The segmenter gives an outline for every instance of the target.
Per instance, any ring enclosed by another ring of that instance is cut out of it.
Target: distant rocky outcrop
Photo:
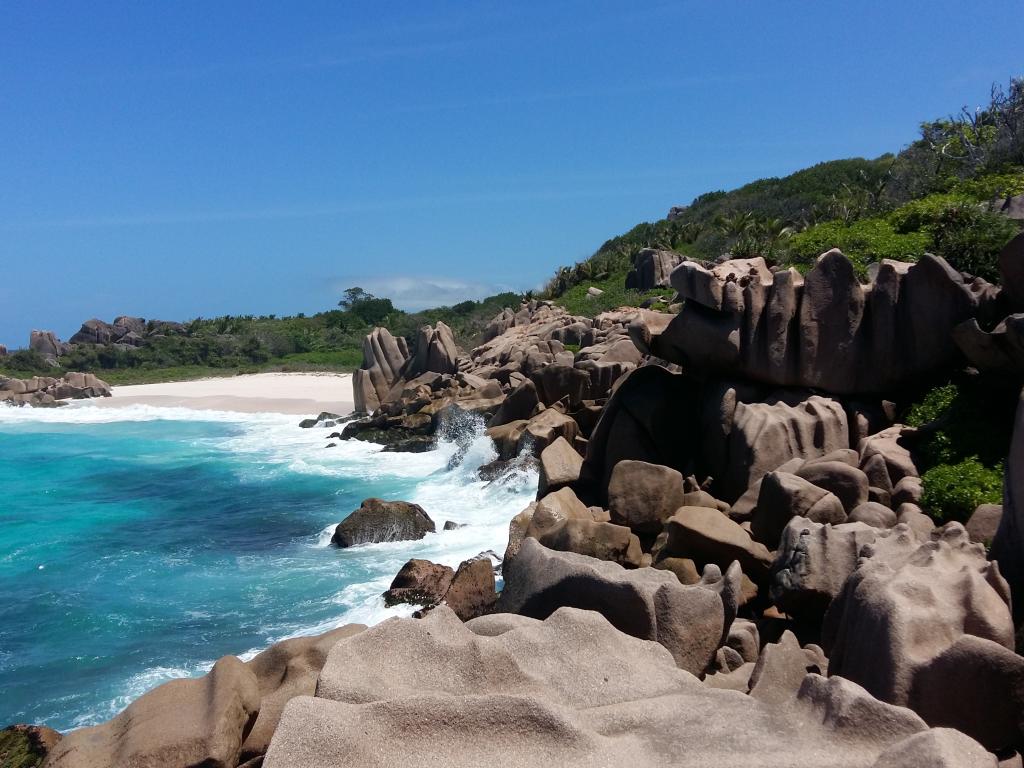
[[[38,353],[45,359],[52,364],[56,364],[57,358],[65,354],[68,349],[68,345],[61,341],[53,332],[49,331],[32,330],[30,334],[29,349]]]
[[[90,373],[69,372],[60,378],[38,376],[27,379],[20,379],[0,377],[0,403],[5,402],[16,405],[26,405],[38,407],[51,407],[63,404],[64,399],[82,399],[111,396],[111,389],[108,384]]]

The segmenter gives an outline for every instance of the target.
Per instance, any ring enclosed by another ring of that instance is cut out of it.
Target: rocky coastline
[[[378,327],[365,338],[363,365],[354,377],[355,417],[325,414],[302,425],[324,432],[325,441],[368,440],[398,451],[431,450],[438,434],[483,424],[498,457],[477,471],[489,483],[529,465],[539,469],[538,498],[510,521],[507,547],[500,557],[485,553],[454,568],[411,559],[382,599],[417,606],[417,616],[281,642],[247,662],[226,656],[203,678],[170,682],[142,696],[109,723],[64,734],[21,728],[2,737],[36,751],[43,766],[210,766],[236,768],[361,765],[630,765],[639,761],[678,766],[1020,766],[1024,745],[1024,459],[1024,234],[1001,253],[999,286],[957,271],[933,255],[914,264],[883,260],[863,283],[840,251],[825,252],[807,273],[770,268],[761,258],[695,262],[667,252],[645,254],[630,281],[676,292],[668,312],[628,307],[585,319],[548,302],[532,301],[494,317],[478,347],[463,353],[444,322],[422,328],[411,344]],[[965,521],[945,520],[926,499],[921,444],[937,425],[910,426],[900,420],[917,394],[954,376],[967,376],[995,402],[1009,401],[1003,504],[982,504]],[[438,528],[429,511],[397,500],[368,499],[333,534],[337,547],[420,537]]]

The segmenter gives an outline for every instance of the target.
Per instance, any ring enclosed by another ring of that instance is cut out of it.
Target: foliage
[[[864,219],[847,224],[837,220],[821,224],[791,237],[786,245],[787,261],[797,265],[812,265],[819,255],[833,248],[839,247],[850,259],[861,276],[865,276],[868,264],[884,259],[893,259],[915,261],[926,252],[929,242],[928,234],[922,232],[900,233],[884,218]]]
[[[924,491],[922,506],[941,520],[966,520],[980,503],[999,503],[1002,491],[1002,461],[1008,451],[1017,396],[1015,388],[994,378],[971,376],[933,388],[907,410],[903,422],[918,429],[914,454],[925,471],[922,476]]]
[[[936,387],[928,392],[921,401],[912,405],[904,418],[904,423],[908,426],[917,428],[936,421],[947,414],[951,409],[959,394],[959,388],[952,383]]]
[[[310,315],[287,317],[228,316],[190,321],[182,331],[147,337],[145,345],[131,349],[120,345],[77,345],[53,367],[35,352],[20,350],[0,360],[0,370],[20,378],[40,374],[59,376],[68,370],[95,372],[110,383],[146,382],[224,373],[259,370],[354,370],[362,364],[362,340],[376,322],[412,342],[420,326],[443,321],[451,327],[459,343],[466,347],[474,347],[488,322],[506,306],[518,307],[523,297],[516,293],[504,293],[479,301],[470,301],[411,314],[394,308],[389,299],[379,299],[357,288],[346,293],[341,305],[348,307]]]
[[[941,213],[930,227],[934,251],[945,258],[954,269],[980,277],[994,283],[999,283],[998,256],[1003,247],[1018,231],[1016,224],[998,214],[982,210],[977,205],[958,205],[948,207]]]
[[[619,273],[608,276],[604,280],[590,282],[573,286],[557,299],[556,303],[567,309],[571,314],[589,317],[594,317],[603,312],[613,310],[623,306],[638,306],[647,299],[656,299],[674,293],[670,290],[657,290],[646,292],[640,292],[625,288],[625,274]],[[591,287],[596,287],[604,292],[599,296],[588,296],[587,289]]]
[[[27,732],[12,727],[0,730],[0,765],[4,768],[34,768],[41,765],[45,756],[45,752],[37,747]]]
[[[761,255],[773,263],[807,265],[823,252],[838,246],[853,258],[863,276],[869,263],[879,258],[916,259],[928,249],[941,254],[958,269],[991,275],[992,254],[998,241],[1009,229],[988,215],[965,213],[967,204],[994,201],[1024,191],[1024,80],[1012,80],[1007,90],[994,85],[987,106],[922,124],[920,137],[897,154],[887,154],[874,159],[853,158],[822,163],[781,178],[760,179],[730,192],[716,191],[700,195],[687,207],[673,211],[673,219],[641,223],[626,233],[605,242],[590,258],[559,270],[545,288],[547,297],[560,297],[576,285],[604,280],[613,273],[627,273],[642,247],[666,248],[699,259],[712,260],[726,253],[741,256]],[[900,208],[924,197],[927,201],[921,207]]]
[[[358,287],[353,287],[346,290],[342,299],[338,302],[338,306],[357,317],[368,326],[382,325],[396,311],[390,299],[384,298],[378,298]]]
[[[972,456],[955,464],[940,464],[926,471],[922,477],[923,491],[921,506],[941,521],[953,521],[966,522],[979,505],[987,503],[999,504],[1002,499],[1002,464],[987,468]]]
[[[999,504],[1002,499],[1002,465],[989,469],[972,457],[958,463],[938,465],[926,472],[922,477],[923,488],[922,507],[942,522],[955,521],[966,522],[980,504]]]

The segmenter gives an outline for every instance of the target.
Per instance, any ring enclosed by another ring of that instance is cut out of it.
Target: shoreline
[[[111,397],[72,401],[70,407],[118,408],[139,405],[248,413],[276,413],[292,415],[315,415],[324,411],[346,416],[353,410],[352,375],[347,373],[320,372],[314,373],[293,373],[276,372],[237,375],[229,377],[213,377],[175,382],[114,386]]]

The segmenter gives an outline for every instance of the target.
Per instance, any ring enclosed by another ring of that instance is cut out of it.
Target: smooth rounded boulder
[[[664,466],[636,460],[622,460],[613,468],[608,487],[608,506],[613,522],[627,526],[637,532],[660,533],[664,522],[685,504],[685,497],[682,474],[677,470]]]

